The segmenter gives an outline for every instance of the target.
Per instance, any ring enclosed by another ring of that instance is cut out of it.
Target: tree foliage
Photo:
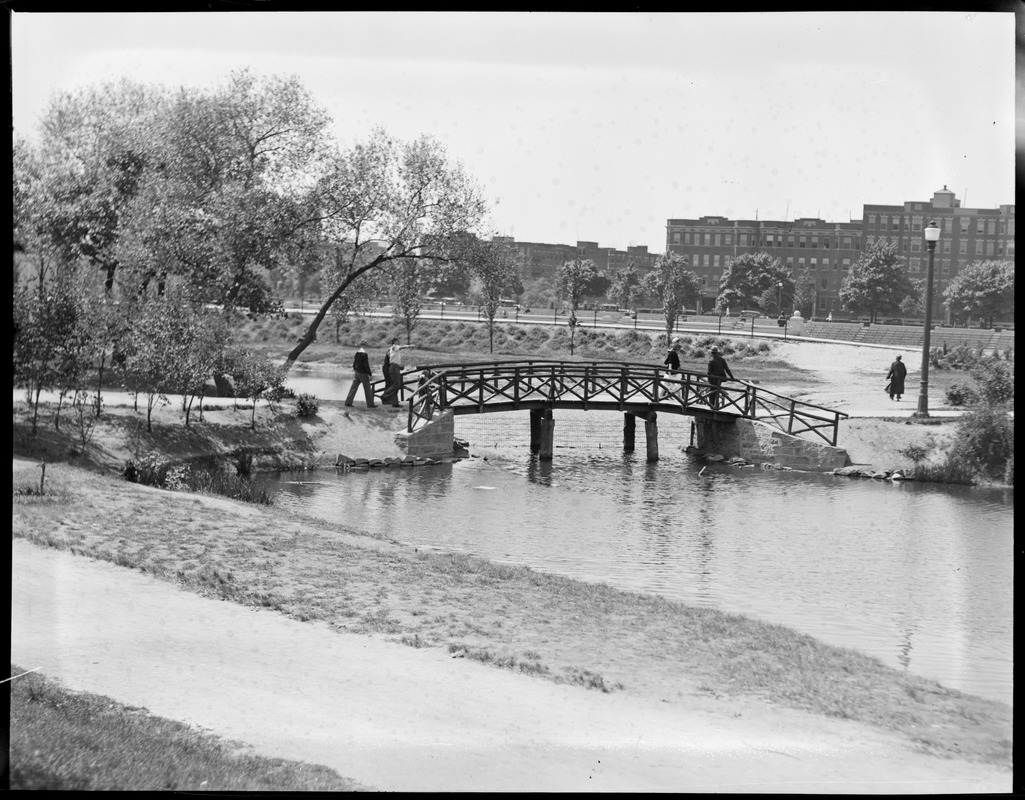
[[[419,263],[448,262],[461,243],[460,235],[478,228],[487,207],[476,184],[458,163],[451,160],[440,143],[426,136],[403,144],[378,129],[367,140],[331,156],[324,176],[315,188],[319,218],[319,229],[324,241],[340,249],[332,289],[297,345],[290,352],[285,363],[286,370],[316,338],[316,332],[331,306],[342,297],[350,285],[368,272],[380,271],[392,263],[408,260]]]
[[[868,246],[849,271],[839,290],[839,297],[842,308],[851,313],[868,315],[874,323],[880,314],[891,314],[900,313],[902,305],[910,298],[914,299],[919,292],[918,285],[907,275],[905,259],[897,254],[896,244],[877,242]]]
[[[507,294],[518,294],[522,292],[520,277],[521,259],[517,250],[501,240],[486,240],[468,236],[457,260],[465,264],[465,273],[472,277],[471,294],[475,296],[484,314],[489,336],[489,352],[493,352],[495,322],[502,297]]]
[[[792,295],[794,282],[790,270],[769,254],[763,252],[754,254],[746,253],[731,260],[720,279],[717,306],[721,308],[730,307],[743,310],[757,308],[767,313],[778,304],[779,290],[779,283],[783,283],[783,293],[785,297]]]
[[[660,302],[666,325],[666,341],[667,347],[670,342],[678,317],[682,314],[688,303],[696,303],[699,295],[699,280],[696,274],[688,269],[689,263],[687,259],[679,254],[670,252],[659,256],[655,263],[654,269],[645,276],[642,283],[646,291]]]
[[[1007,260],[974,261],[964,267],[948,285],[943,295],[946,306],[955,317],[965,322],[971,317],[982,319],[990,326],[998,319],[1014,313],[1014,262]]]
[[[641,283],[638,271],[631,263],[614,274],[610,282],[606,295],[610,300],[616,302],[620,308],[630,308],[631,302]]]

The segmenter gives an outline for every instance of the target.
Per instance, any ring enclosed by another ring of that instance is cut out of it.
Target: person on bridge
[[[367,341],[361,340],[355,353],[353,365],[354,379],[351,385],[344,405],[351,408],[359,386],[363,385],[367,408],[376,408],[374,397],[370,381],[372,373],[372,369],[369,362],[369,357],[366,351]]]
[[[902,361],[902,356],[898,354],[892,363],[886,376],[890,382],[885,386],[891,400],[896,396],[897,401],[900,401],[905,389],[905,380],[907,372],[907,368]]]
[[[663,363],[668,367],[670,372],[680,372],[680,359],[679,355],[680,343],[680,339],[677,337],[672,339],[670,346],[667,351],[667,355]]]
[[[395,408],[399,407],[399,401],[402,389],[402,383],[401,374],[405,363],[401,351],[412,347],[412,345],[401,345],[397,338],[393,338],[386,354],[386,358],[388,365],[387,386],[381,397],[382,402],[388,403]]]
[[[712,388],[710,394],[710,403],[713,408],[718,408],[721,403],[721,391],[720,387],[724,379],[735,379],[731,370],[717,346],[712,346],[711,351],[711,358],[708,364],[707,373],[708,381]]]

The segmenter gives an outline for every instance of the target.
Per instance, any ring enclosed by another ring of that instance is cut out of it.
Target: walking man
[[[670,372],[680,372],[680,359],[679,355],[680,343],[679,337],[672,339],[671,345],[668,349],[667,355],[663,363],[667,366]]]
[[[718,347],[714,345],[711,349],[711,358],[708,363],[707,374],[708,381],[711,386],[710,401],[712,408],[719,408],[721,403],[721,391],[720,387],[724,379],[735,379],[733,373],[725,360],[721,355]]]
[[[901,401],[901,396],[904,392],[907,369],[903,363],[901,355],[897,355],[892,363],[886,376],[889,381],[886,387],[886,389],[892,402],[896,396],[897,401]]]
[[[368,355],[366,351],[367,341],[361,340],[355,353],[353,365],[354,379],[351,385],[344,405],[351,408],[359,386],[363,385],[367,408],[376,408],[370,380],[372,373]]]

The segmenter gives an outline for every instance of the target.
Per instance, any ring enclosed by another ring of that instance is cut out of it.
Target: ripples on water
[[[947,686],[1012,702],[1013,507],[1010,493],[905,482],[900,484],[753,468],[706,467],[704,471],[680,452],[690,439],[689,419],[659,415],[660,462],[646,464],[643,426],[638,424],[635,454],[622,453],[622,417],[611,413],[556,412],[554,461],[542,463],[529,455],[527,414],[457,416],[457,431],[482,458],[439,467],[319,475],[322,485],[282,484],[278,503],[421,547],[463,552],[747,615],[793,627],[830,643],[862,650],[891,665],[941,680]]]

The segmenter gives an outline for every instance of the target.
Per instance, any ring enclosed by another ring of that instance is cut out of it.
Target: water
[[[529,456],[527,413],[457,416],[457,434],[485,457],[437,467],[347,473],[330,470],[315,474],[265,476],[279,504],[424,548],[461,552],[746,615],[789,626],[833,644],[862,650],[897,668],[934,678],[948,686],[1011,703],[1013,692],[1013,502],[1010,492],[908,482],[894,483],[753,468],[701,467],[679,452],[689,441],[689,419],[659,415],[660,462],[645,463],[643,427],[638,429],[636,454],[621,453],[622,419],[617,413],[556,411],[555,460],[545,464]]]

